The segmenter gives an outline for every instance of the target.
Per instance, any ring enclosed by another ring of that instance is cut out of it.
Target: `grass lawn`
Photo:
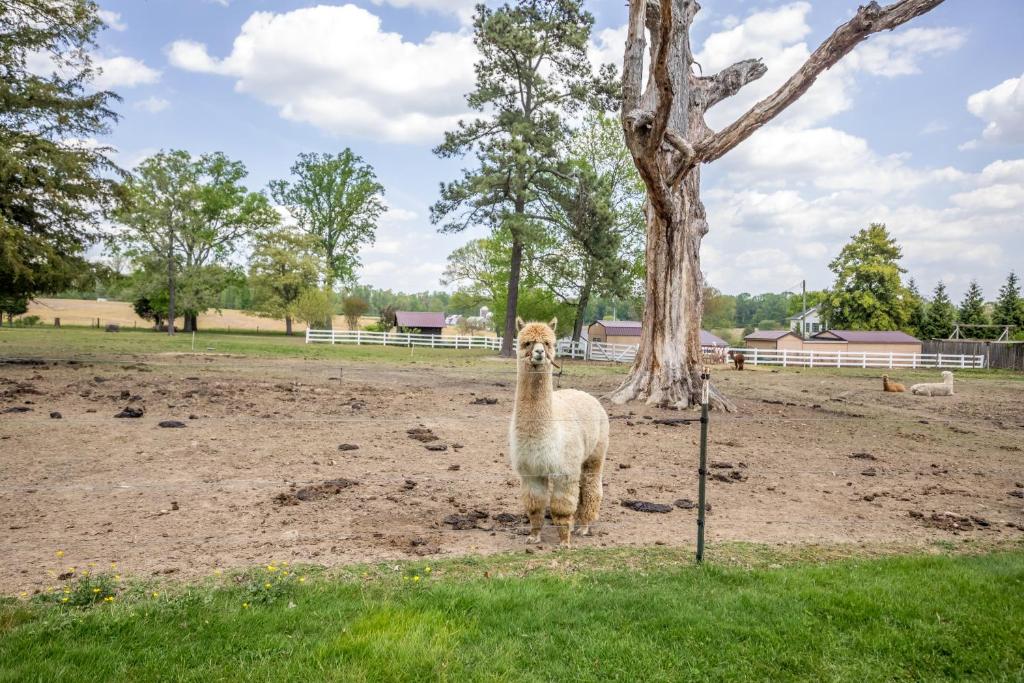
[[[1024,676],[1024,552],[1019,550],[978,555],[910,556],[816,562],[798,559],[750,567],[657,562],[663,549],[560,553],[529,559],[474,558],[450,561],[360,568],[327,578],[308,568],[281,578],[286,568],[262,569],[238,578],[218,578],[194,587],[120,589],[114,602],[85,607],[53,606],[38,599],[0,604],[0,681],[292,680],[417,681],[734,680],[1022,680]],[[92,594],[87,585],[75,589],[74,600]]]

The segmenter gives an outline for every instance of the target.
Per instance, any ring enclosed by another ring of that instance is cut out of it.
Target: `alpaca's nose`
[[[534,348],[532,353],[532,357],[534,361],[540,361],[544,358],[544,353],[543,349],[538,348]]]

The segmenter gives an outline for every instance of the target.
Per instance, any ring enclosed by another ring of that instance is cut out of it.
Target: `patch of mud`
[[[329,480],[322,483],[300,488],[294,491],[278,494],[273,498],[274,502],[280,505],[297,505],[301,502],[310,502],[324,499],[337,494],[346,489],[358,484],[357,481],[342,478]]]
[[[652,513],[670,513],[674,506],[670,505],[638,500],[625,499],[620,502],[622,506],[637,512]]]

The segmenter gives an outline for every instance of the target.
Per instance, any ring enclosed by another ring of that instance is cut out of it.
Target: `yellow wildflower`
[[[61,601],[63,603],[67,603],[69,600],[69,598],[67,597],[63,597]]]
[[[306,577],[304,576],[300,576],[298,580],[300,583],[304,583],[306,579]]]
[[[271,588],[271,584],[269,582],[264,584],[264,588],[267,589]]]
[[[242,605],[243,609],[248,609],[249,607],[249,603],[245,602]]]
[[[267,569],[268,572],[275,572],[279,569],[275,566],[273,565],[267,565],[266,569]]]
[[[413,578],[413,581],[416,582],[420,581],[420,577],[419,575],[415,575]]]
[[[95,562],[91,562],[87,564],[89,567],[94,568],[97,566]]]
[[[432,572],[431,567],[428,566],[425,568],[425,572],[428,573]]]
[[[95,595],[95,593],[99,593],[101,589],[99,588],[93,588],[92,591]]]
[[[159,592],[153,592],[152,595],[153,598],[158,598],[160,594]]]
[[[214,574],[219,576],[220,575],[222,574],[222,570],[220,569],[215,569],[214,572]]]
[[[64,552],[63,550],[57,550],[55,554],[57,558],[63,558],[65,553]]]
[[[28,597],[28,593],[23,591],[24,592],[19,593],[20,597],[24,598]]]
[[[104,598],[104,602],[112,602],[114,601],[114,597],[112,596],[107,596]]]
[[[115,569],[117,568],[117,564],[116,562],[112,562],[110,563],[111,569]]]

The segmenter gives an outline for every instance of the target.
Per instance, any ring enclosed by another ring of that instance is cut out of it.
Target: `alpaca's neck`
[[[540,431],[546,427],[553,416],[553,397],[552,376],[549,369],[537,369],[528,364],[521,364],[518,369],[514,416],[514,427],[518,432],[534,433]]]

